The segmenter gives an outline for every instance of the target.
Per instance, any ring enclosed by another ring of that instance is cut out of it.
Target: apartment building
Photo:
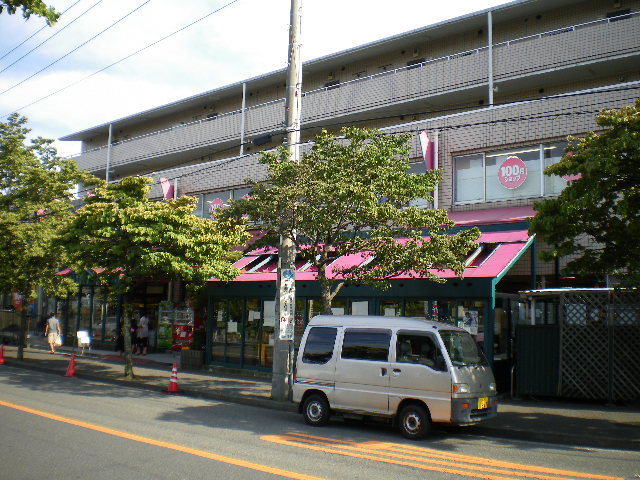
[[[508,4],[428,26],[310,61],[303,64],[302,140],[309,143],[322,127],[337,132],[343,124],[379,128],[389,132],[412,132],[412,171],[418,175],[426,170],[418,132],[424,131],[437,148],[434,164],[444,173],[434,201],[438,208],[446,208],[459,227],[478,226],[483,232],[479,251],[470,260],[464,279],[450,277],[443,286],[419,279],[395,279],[390,290],[382,292],[356,286],[346,287],[333,306],[340,312],[397,315],[425,315],[459,323],[466,322],[498,370],[511,367],[511,340],[523,311],[517,292],[528,288],[601,285],[603,278],[561,278],[562,261],[543,264],[536,255],[544,246],[527,232],[527,219],[533,215],[532,202],[559,194],[569,179],[544,177],[543,168],[560,160],[568,135],[580,135],[596,128],[594,117],[599,110],[631,104],[640,94],[640,0],[517,0]],[[60,140],[82,141],[82,153],[75,157],[80,167],[112,182],[129,175],[148,175],[158,180],[150,196],[162,199],[161,177],[168,180],[179,195],[195,195],[199,200],[197,215],[205,217],[228,199],[241,197],[248,193],[246,179],[265,180],[266,169],[259,163],[260,151],[276,147],[284,141],[285,69],[266,74],[67,135]],[[269,370],[274,328],[275,250],[251,254],[239,263],[244,272],[232,285],[211,281],[202,326],[206,327],[206,363]],[[319,293],[312,272],[297,272],[297,335],[319,307]],[[535,323],[552,324],[557,321],[553,307],[534,314]]]

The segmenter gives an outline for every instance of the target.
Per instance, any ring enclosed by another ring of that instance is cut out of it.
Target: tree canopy
[[[293,239],[299,257],[316,266],[323,294],[323,310],[329,314],[332,300],[346,282],[365,284],[381,288],[386,288],[391,277],[403,273],[441,280],[429,270],[450,268],[459,274],[463,273],[465,254],[473,247],[479,233],[475,228],[452,235],[448,229],[452,224],[444,210],[418,208],[409,204],[418,198],[430,200],[440,173],[432,170],[423,175],[409,174],[408,135],[388,135],[376,130],[349,127],[342,130],[343,138],[338,138],[325,131],[318,135],[310,152],[302,156],[299,162],[288,161],[288,153],[285,147],[276,152],[264,152],[261,161],[268,166],[268,179],[266,183],[251,182],[251,193],[249,197],[231,202],[231,207],[219,213],[224,218],[247,216],[268,234],[260,240],[264,244],[277,245],[279,236],[287,236]],[[338,277],[327,278],[327,268],[336,257],[359,253],[367,258],[361,265],[340,269]],[[426,228],[429,238],[423,235]]]
[[[0,2],[0,14],[6,10],[8,14],[15,14],[18,9],[22,10],[22,14],[25,19],[29,19],[32,14],[45,18],[49,25],[53,25],[58,19],[60,15],[53,7],[49,7],[41,0],[4,0]]]
[[[603,110],[596,118],[596,123],[602,130],[598,132],[591,132],[583,138],[569,137],[570,143],[560,162],[547,168],[544,172],[549,175],[572,176],[579,178],[570,182],[558,197],[534,203],[537,213],[532,221],[530,229],[552,246],[552,250],[544,253],[542,257],[548,259],[572,255],[564,270],[568,273],[600,275],[610,274],[620,279],[624,284],[638,286],[640,279],[640,173],[640,99],[631,106],[626,106],[617,110]]]
[[[86,172],[79,170],[73,161],[58,158],[51,140],[37,138],[27,145],[27,134],[31,131],[26,127],[27,119],[13,113],[6,123],[0,123],[0,290],[5,292],[18,291],[27,299],[34,298],[36,287],[42,287],[48,295],[63,296],[76,290],[77,286],[72,280],[56,274],[66,263],[65,250],[55,240],[61,228],[69,222],[73,215],[74,192],[78,183],[89,185],[101,183],[98,179]],[[23,310],[18,358],[22,358],[23,339],[26,321],[26,309]]]
[[[197,203],[195,197],[183,196],[176,200],[150,202],[148,196],[153,179],[144,177],[129,177],[105,187],[98,188],[89,196],[85,198],[85,205],[78,209],[76,216],[61,236],[61,244],[65,245],[70,261],[70,265],[76,272],[86,272],[101,284],[110,286],[110,291],[114,294],[128,295],[135,283],[141,279],[164,277],[169,280],[178,279],[189,282],[196,287],[203,286],[212,276],[222,280],[231,280],[240,272],[231,265],[242,255],[236,247],[243,245],[249,236],[245,229],[244,221],[213,221],[192,215]],[[125,377],[132,377],[130,349],[126,348]],[[124,315],[125,347],[129,339],[129,315]]]
[[[27,134],[31,131],[26,127],[27,119],[13,113],[6,123],[0,123],[0,291],[16,290],[31,298],[34,294],[36,286],[44,287],[48,294],[62,296],[76,287],[70,280],[55,274],[66,261],[64,249],[54,242],[60,229],[70,221],[73,215],[74,192],[78,184],[96,185],[102,182],[87,172],[79,170],[74,161],[59,158],[51,140],[36,138],[30,145],[26,144]]]

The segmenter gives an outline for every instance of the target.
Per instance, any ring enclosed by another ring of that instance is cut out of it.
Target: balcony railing
[[[304,93],[302,117],[303,123],[311,123],[334,117],[442,94],[488,83],[488,47],[482,47],[433,59]],[[640,51],[640,12],[634,12],[623,16],[580,24],[494,44],[494,80],[503,80],[522,75]],[[111,165],[115,168],[120,165],[232,141],[240,143],[242,111],[237,110],[206,119],[132,138],[113,144]],[[277,100],[247,108],[245,112],[245,139],[282,129],[284,117],[284,99]],[[106,166],[107,146],[84,152],[75,158],[82,169],[101,170]]]

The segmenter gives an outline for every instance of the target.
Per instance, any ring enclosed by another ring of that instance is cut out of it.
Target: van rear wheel
[[[405,438],[412,440],[419,440],[425,437],[429,432],[431,428],[431,421],[430,416],[425,408],[417,404],[411,404],[401,409],[398,420],[398,424],[400,431]]]
[[[325,425],[329,422],[330,416],[330,408],[327,400],[323,395],[317,394],[312,394],[306,398],[303,404],[303,415],[306,423],[313,426],[320,426]]]

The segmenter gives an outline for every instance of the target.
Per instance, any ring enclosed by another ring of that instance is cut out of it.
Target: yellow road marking
[[[514,480],[518,478],[532,478],[544,480],[591,479],[604,480],[624,480],[618,477],[605,476],[544,467],[540,467],[445,452],[432,449],[382,442],[366,442],[360,443],[290,432],[285,435],[262,436],[261,439],[275,443],[324,452],[388,463],[476,478],[480,477],[495,480]]]
[[[49,419],[114,436],[180,452],[232,465],[293,479],[306,480],[323,480],[322,478],[308,475],[272,467],[239,459],[213,453],[184,446],[177,444],[166,442],[105,427],[61,416],[40,411],[23,406],[3,401],[0,400],[0,405]]]

